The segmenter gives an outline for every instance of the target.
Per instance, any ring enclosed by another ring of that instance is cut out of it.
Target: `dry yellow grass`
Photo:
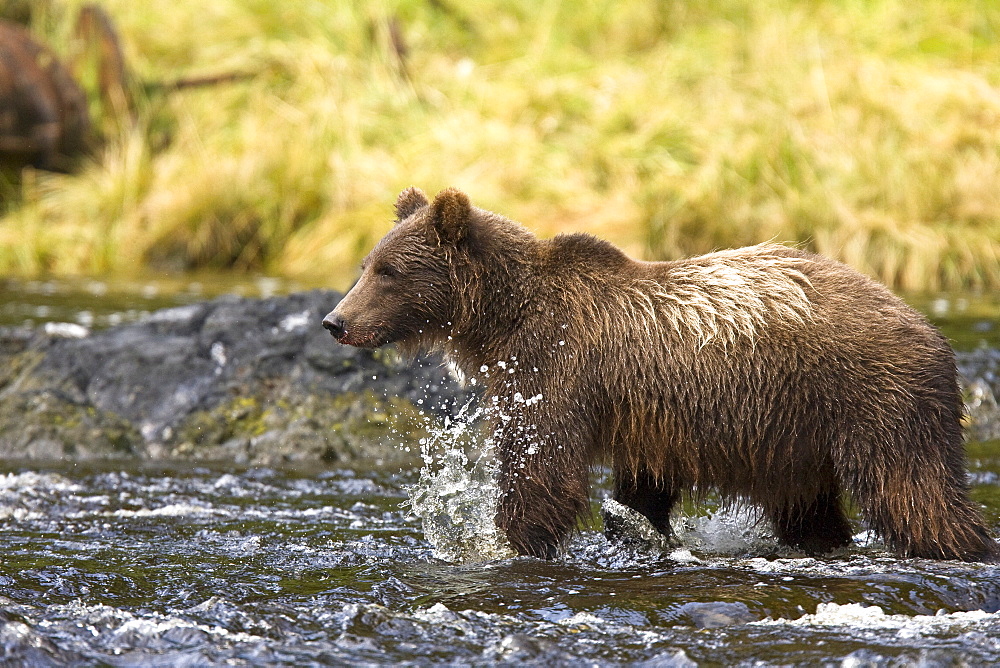
[[[148,3],[108,0],[104,5],[118,23],[130,62],[145,81],[218,71],[254,71],[250,81],[145,98],[135,125],[100,122],[108,135],[104,150],[74,176],[35,174],[24,180],[22,203],[0,220],[0,271],[17,274],[130,272],[146,268],[234,268],[316,277],[344,287],[367,247],[387,229],[394,194],[411,183],[430,191],[451,185],[465,189],[479,206],[506,213],[544,235],[570,230],[592,231],[646,258],[666,258],[766,240],[795,243],[840,259],[903,290],[1000,287],[1000,6],[984,0],[811,2],[730,0],[716,3],[505,0],[479,3],[378,2],[356,3],[246,1]],[[34,28],[64,52],[76,3],[56,1]],[[404,72],[391,45],[390,23],[398,21],[409,48]]]

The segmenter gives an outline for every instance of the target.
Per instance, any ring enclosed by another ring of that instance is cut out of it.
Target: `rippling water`
[[[612,546],[594,529],[584,530],[556,562],[517,557],[461,566],[436,559],[418,520],[405,505],[405,486],[417,483],[417,473],[249,470],[237,472],[199,468],[100,469],[90,465],[42,467],[8,465],[0,477],[0,658],[6,665],[91,664],[114,665],[484,663],[527,661],[563,665],[649,662],[653,665],[736,664],[929,665],[1000,664],[1000,567],[894,559],[873,544],[820,560],[783,552],[757,527],[723,512],[686,518],[683,546],[665,553]],[[978,497],[991,495],[1000,461],[978,457]]]

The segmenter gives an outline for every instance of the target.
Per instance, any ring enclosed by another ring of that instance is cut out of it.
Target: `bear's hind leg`
[[[862,512],[873,528],[899,556],[994,562],[1000,557],[1000,548],[991,536],[979,510],[969,498],[963,470],[946,472],[946,467],[914,462],[899,466],[890,471],[882,469],[870,472],[867,476],[858,476],[855,482],[854,497]]]
[[[680,494],[662,480],[658,481],[647,473],[632,474],[619,472],[615,474],[613,498],[620,503],[638,512],[647,518],[657,531],[667,537],[671,537],[670,516],[672,508],[679,498]],[[610,540],[617,537],[615,527],[607,525],[606,519],[605,533]]]
[[[782,542],[810,554],[821,554],[850,544],[852,540],[852,533],[849,521],[844,513],[840,500],[840,496],[836,489],[830,489],[821,493],[811,500],[799,503],[788,504],[769,513],[778,539]]]

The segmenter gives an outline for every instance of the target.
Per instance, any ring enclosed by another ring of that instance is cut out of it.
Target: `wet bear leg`
[[[888,471],[873,471],[866,477],[858,476],[856,487],[851,489],[854,499],[871,526],[899,556],[993,562],[1000,560],[1000,546],[994,541],[978,507],[968,496],[964,467],[955,466],[951,472],[943,465],[937,466],[915,461]]]
[[[821,554],[850,544],[852,540],[851,526],[842,508],[839,493],[835,490],[826,490],[810,501],[783,507],[772,513],[771,517],[777,537],[784,543],[810,554]]]

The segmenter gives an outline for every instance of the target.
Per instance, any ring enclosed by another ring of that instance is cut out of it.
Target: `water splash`
[[[636,511],[611,498],[602,500],[601,508],[606,534],[612,542],[635,547],[648,552],[670,553],[672,558],[683,560],[692,559],[690,550],[720,555],[736,555],[766,551],[771,552],[775,547],[775,540],[752,508],[738,505],[725,505],[698,515],[676,513],[671,520],[671,537],[660,534],[646,518]]]
[[[429,437],[420,441],[423,465],[418,482],[406,488],[412,513],[421,519],[425,538],[433,545],[435,557],[451,562],[472,563],[514,557],[513,550],[494,522],[498,496],[498,463],[495,457],[493,439],[479,428],[485,408],[470,411],[468,403],[455,419],[446,419],[443,426],[431,429]],[[477,452],[472,458],[466,452]]]
[[[779,546],[769,527],[768,522],[762,522],[758,513],[753,507],[739,504],[725,504],[704,515],[689,515],[681,514],[672,519],[671,525],[676,537],[684,547],[713,554],[734,556],[749,553],[772,552]]]

